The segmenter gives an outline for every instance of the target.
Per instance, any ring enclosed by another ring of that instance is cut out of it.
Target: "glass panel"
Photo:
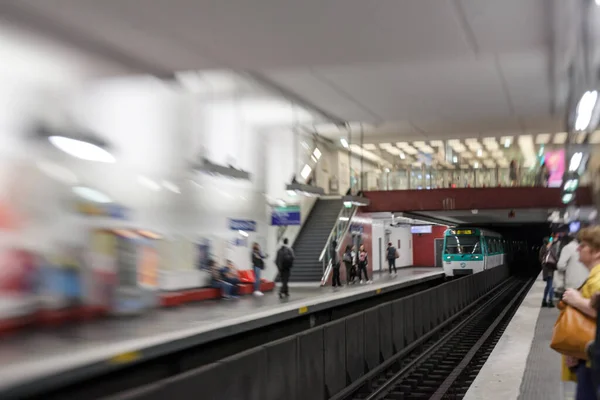
[[[446,241],[445,254],[481,254],[480,240],[479,236],[446,236]]]

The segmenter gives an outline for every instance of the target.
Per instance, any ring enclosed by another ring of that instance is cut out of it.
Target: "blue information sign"
[[[271,218],[271,225],[276,226],[301,225],[301,221],[300,206],[288,206],[286,207],[277,207],[273,210]]]
[[[232,230],[240,230],[250,232],[255,232],[256,230],[256,221],[250,220],[244,220],[230,219],[229,222],[229,229]]]

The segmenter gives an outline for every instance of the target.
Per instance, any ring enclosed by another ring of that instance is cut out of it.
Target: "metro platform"
[[[556,308],[541,308],[545,284],[539,275],[534,283],[483,367],[463,399],[469,400],[553,400],[574,399],[574,385],[561,383],[561,356],[550,348],[550,343],[553,327],[559,313]]]
[[[275,292],[261,297],[249,297],[226,301],[207,301],[170,309],[160,309],[135,319],[109,319],[52,330],[34,331],[4,338],[0,342],[0,363],[4,366],[0,371],[0,399],[14,398],[105,373],[139,362],[242,333],[295,318],[303,314],[309,314],[359,301],[443,278],[443,271],[439,268],[427,268],[418,267],[400,269],[396,277],[391,279],[387,274],[377,274],[372,284],[347,286],[335,291],[330,287],[290,287],[291,296],[289,300],[280,300]]]

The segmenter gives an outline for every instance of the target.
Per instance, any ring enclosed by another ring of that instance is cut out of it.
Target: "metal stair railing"
[[[345,237],[351,225],[351,222],[357,211],[357,207],[353,205],[352,207],[343,206],[336,220],[336,222],[319,257],[319,261],[322,261],[323,271],[323,275],[321,281],[321,286],[325,286],[328,280],[332,270],[332,263],[330,251],[331,243],[335,240],[337,243],[336,252],[339,252],[342,245],[343,238]]]

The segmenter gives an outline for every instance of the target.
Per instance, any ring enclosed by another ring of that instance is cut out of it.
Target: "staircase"
[[[319,257],[337,221],[341,208],[343,205],[341,199],[319,199],[314,206],[308,218],[293,245],[293,249],[295,253],[295,259],[294,264],[290,278],[290,282],[319,282],[323,275],[323,262],[319,261]]]

